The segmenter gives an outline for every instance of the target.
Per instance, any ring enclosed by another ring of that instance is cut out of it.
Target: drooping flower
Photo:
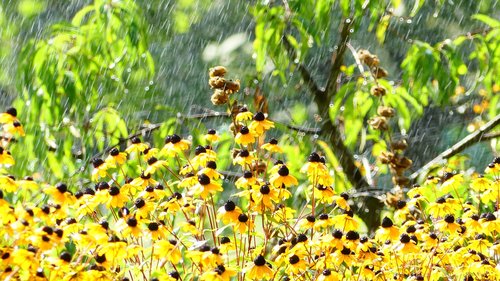
[[[253,121],[250,123],[249,127],[250,131],[254,133],[256,136],[260,136],[264,134],[264,132],[270,129],[270,128],[274,128],[274,124],[273,122],[268,120],[265,115],[261,112],[257,112],[253,117]]]

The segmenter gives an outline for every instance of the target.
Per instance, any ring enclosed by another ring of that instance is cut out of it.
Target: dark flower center
[[[260,191],[262,195],[263,194],[266,195],[270,193],[270,189],[268,185],[263,185],[260,187]]]
[[[235,210],[236,206],[234,202],[232,201],[227,201],[224,206],[225,211],[230,212]]]
[[[391,219],[387,217],[384,217],[382,221],[382,227],[384,228],[388,228],[393,226],[393,223]]]
[[[111,156],[115,156],[119,155],[119,150],[116,148],[114,148],[110,150],[110,154]]]
[[[254,260],[254,264],[257,266],[263,266],[267,263],[266,262],[265,258],[261,255],[260,255]]]
[[[133,217],[131,217],[127,219],[127,225],[131,227],[136,227],[138,223],[137,219]]]
[[[238,221],[242,223],[246,223],[248,221],[248,217],[247,215],[242,213],[242,215],[241,213],[238,217]]]
[[[198,180],[201,185],[206,185],[210,184],[210,179],[207,175],[202,173],[203,174],[198,175]]]
[[[279,168],[278,173],[281,176],[288,176],[289,174],[289,168],[288,170],[287,166],[283,165]]]
[[[294,264],[298,263],[300,260],[300,258],[296,255],[294,255],[289,258],[289,263],[293,265]]]

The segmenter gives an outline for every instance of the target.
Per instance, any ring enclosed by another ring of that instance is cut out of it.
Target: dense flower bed
[[[205,137],[206,145],[193,147],[190,141],[176,134],[166,137],[164,146],[156,148],[134,136],[124,151],[114,148],[101,158],[94,158],[90,183],[71,187],[64,183],[50,184],[27,177],[22,179],[6,174],[0,176],[0,272],[2,280],[448,280],[500,280],[500,224],[498,206],[500,199],[500,157],[489,164],[483,177],[471,177],[447,172],[440,177],[429,177],[425,182],[410,189],[394,211],[383,218],[381,226],[372,233],[361,233],[360,225],[351,208],[352,201],[348,193],[336,194],[332,173],[320,153],[312,152],[300,170],[307,176],[307,182],[300,182],[290,172],[277,139],[266,140],[266,132],[275,126],[262,111],[253,113],[245,107],[239,107],[232,121],[231,128],[234,132],[235,149],[232,161],[241,173],[235,181],[222,184],[224,177],[217,169],[217,132],[209,129]],[[239,82],[227,82],[214,68],[211,81],[216,91],[213,102],[228,101],[230,95],[239,89]],[[15,109],[11,108],[0,115],[4,133],[20,136],[24,134]],[[0,149],[0,164],[6,168],[15,164],[15,157],[9,154],[10,139],[6,138]],[[308,200],[301,206],[290,206],[292,194],[300,184]],[[465,184],[468,188],[466,195],[457,191]]]

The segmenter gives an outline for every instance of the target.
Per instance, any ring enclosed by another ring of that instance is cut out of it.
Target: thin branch
[[[444,151],[436,157],[416,171],[409,177],[412,181],[416,180],[420,174],[425,173],[433,166],[441,163],[445,159],[447,159],[453,156],[462,151],[468,147],[486,138],[490,139],[493,138],[498,137],[498,133],[485,134],[490,131],[500,124],[500,113],[487,123],[479,128],[478,130],[468,135],[448,149]]]

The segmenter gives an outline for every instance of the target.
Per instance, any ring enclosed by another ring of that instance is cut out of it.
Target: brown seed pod
[[[209,80],[209,84],[212,89],[216,88],[217,89],[221,89],[225,88],[226,83],[226,79],[222,77],[211,77]]]
[[[256,163],[254,162],[252,165],[252,170],[256,172],[258,174],[264,174],[266,172],[267,168],[267,167],[266,163],[260,161]]]
[[[383,78],[388,76],[388,73],[384,68],[380,67],[376,67],[372,69],[373,73],[374,73],[376,78],[378,79]]]
[[[217,67],[210,68],[209,71],[209,76],[211,77],[215,77],[219,76],[222,77],[226,74],[227,70],[225,67],[221,66],[215,66]]]
[[[374,95],[376,97],[381,97],[385,95],[386,93],[386,89],[384,87],[375,85],[374,86],[370,88],[372,89],[370,91],[372,95]]]
[[[386,118],[381,116],[376,116],[368,121],[368,124],[374,128],[376,130],[387,130],[388,128],[388,123]]]
[[[359,58],[363,63],[367,65],[371,68],[373,67],[377,67],[379,65],[380,61],[377,56],[370,53],[369,51],[361,49],[358,53]]]
[[[378,156],[378,158],[382,164],[387,164],[391,163],[393,158],[394,158],[394,154],[392,152],[384,151]]]
[[[231,80],[226,80],[226,82],[224,86],[225,90],[230,94],[235,93],[233,92],[238,92],[240,89],[240,81],[238,80],[233,81]]]
[[[393,179],[392,180],[395,185],[403,186],[407,186],[410,182],[409,178],[402,176],[395,176],[391,178]]]
[[[395,115],[395,111],[394,108],[389,107],[385,106],[379,106],[377,109],[377,111],[378,115],[389,118],[394,116]]]
[[[405,150],[408,146],[406,139],[400,139],[402,140],[398,140],[391,142],[391,148],[395,150]]]
[[[215,89],[215,90],[212,96],[211,97],[211,102],[215,105],[221,105],[227,103],[229,99],[228,96],[225,91],[219,89]]]
[[[400,157],[399,159],[398,157],[396,164],[398,167],[399,168],[405,169],[405,170],[412,166],[412,160],[406,157]]]

